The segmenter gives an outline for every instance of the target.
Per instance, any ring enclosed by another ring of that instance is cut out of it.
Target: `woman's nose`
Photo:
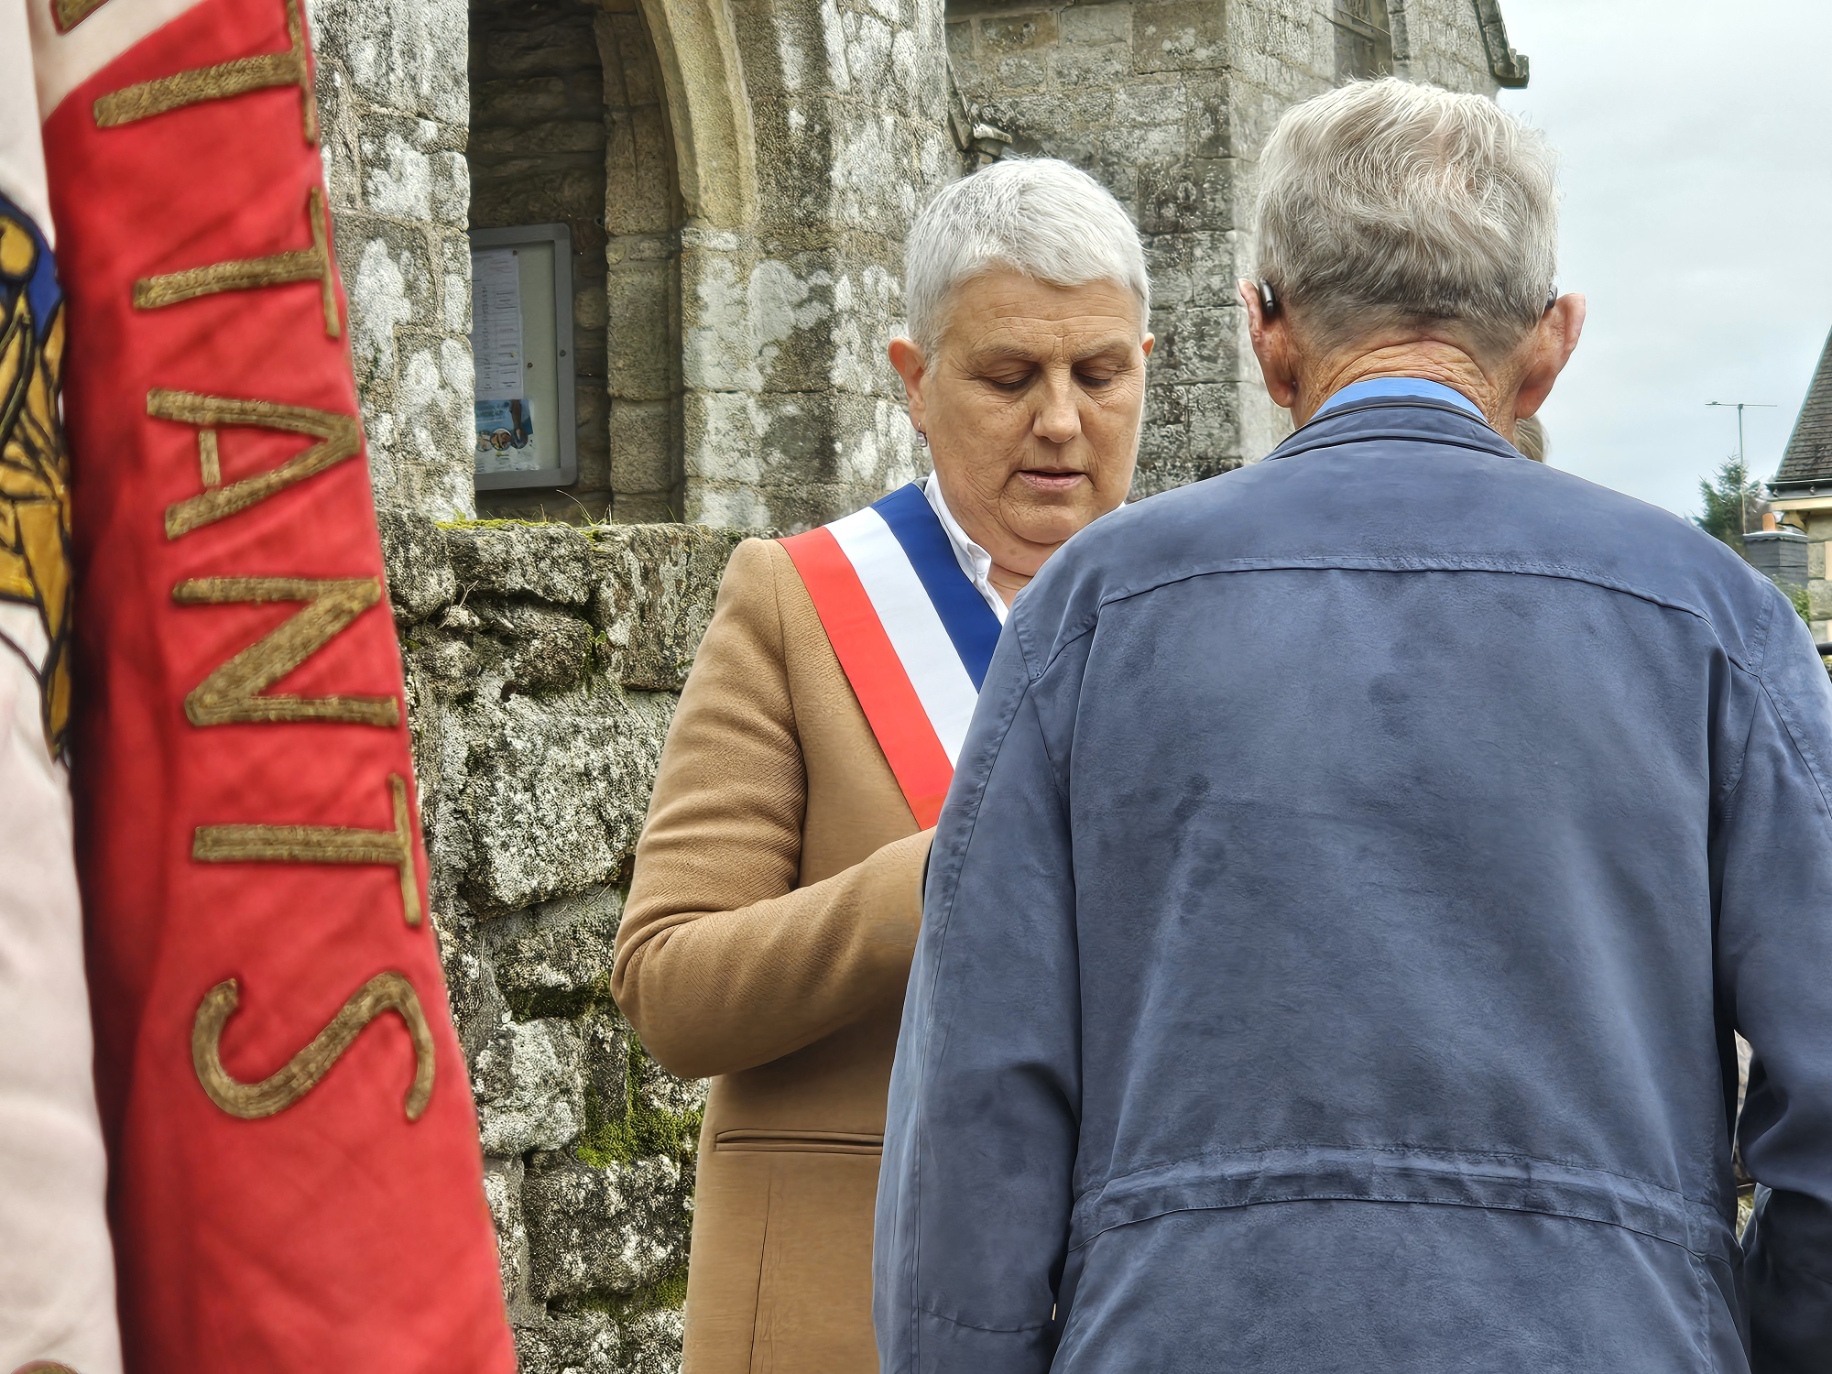
[[[1034,434],[1058,445],[1066,444],[1079,435],[1081,428],[1073,387],[1067,378],[1051,377],[1043,391],[1033,428]]]

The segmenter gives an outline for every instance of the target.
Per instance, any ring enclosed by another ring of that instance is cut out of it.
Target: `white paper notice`
[[[518,256],[513,248],[493,248],[472,251],[473,297],[473,327],[471,335],[475,370],[475,394],[479,400],[518,400],[523,398],[525,361],[522,328]]]

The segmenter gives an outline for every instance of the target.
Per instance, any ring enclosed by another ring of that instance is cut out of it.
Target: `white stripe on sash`
[[[878,512],[868,507],[827,526],[853,568],[922,705],[951,765],[956,763],[979,695],[954,645],[901,544]]]

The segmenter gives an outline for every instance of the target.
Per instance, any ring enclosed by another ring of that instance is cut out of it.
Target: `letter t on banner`
[[[125,1363],[129,1374],[510,1374],[514,1367],[464,1059],[450,1021],[425,891],[398,647],[381,588],[382,558],[359,432],[344,295],[336,277],[301,0],[28,0],[69,327],[65,401],[73,480],[77,702],[72,729],[77,830]]]

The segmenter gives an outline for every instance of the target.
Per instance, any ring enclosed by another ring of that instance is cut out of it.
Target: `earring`
[[[928,448],[928,440],[925,432],[918,430],[916,432],[916,442],[918,447],[923,448]]]

